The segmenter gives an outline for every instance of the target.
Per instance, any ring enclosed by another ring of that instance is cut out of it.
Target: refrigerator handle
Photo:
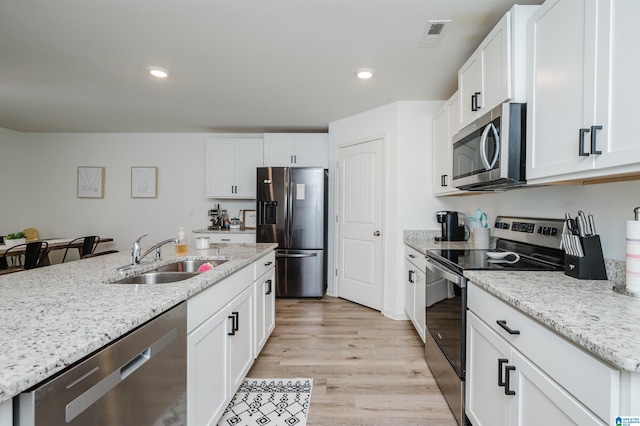
[[[300,258],[313,257],[317,257],[317,253],[313,252],[315,253],[305,254],[301,253],[295,254],[276,254],[276,258]]]

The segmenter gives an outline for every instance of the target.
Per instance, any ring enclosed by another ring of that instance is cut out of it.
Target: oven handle
[[[454,273],[448,270],[441,267],[435,263],[428,256],[426,259],[426,267],[432,272],[447,280],[452,282],[456,285],[462,288],[466,286],[466,279],[462,276]]]

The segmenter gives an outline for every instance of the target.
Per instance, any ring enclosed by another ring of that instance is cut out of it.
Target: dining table
[[[57,250],[63,250],[67,248],[77,249],[80,255],[83,245],[83,240],[79,239],[69,246],[69,243],[77,238],[46,238],[48,239],[27,240],[26,243],[42,241],[48,243],[47,253]],[[26,246],[23,246],[16,249],[12,250],[10,255],[20,255],[25,253]],[[112,242],[114,238],[104,237],[100,237],[98,243],[98,244]],[[0,257],[10,248],[4,244],[0,244]]]

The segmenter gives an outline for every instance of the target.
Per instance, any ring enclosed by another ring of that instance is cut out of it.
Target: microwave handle
[[[499,149],[495,150],[493,157],[489,163],[487,156],[487,150],[486,152],[487,145],[487,141],[488,135],[490,131],[492,132],[496,142],[499,148],[499,136],[496,128],[493,123],[489,123],[485,128],[482,134],[481,139],[481,145],[480,149],[481,153],[481,159],[484,166],[487,171],[491,170],[494,167],[498,157]]]

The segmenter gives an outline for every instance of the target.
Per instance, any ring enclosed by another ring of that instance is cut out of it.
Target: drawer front
[[[219,233],[213,233],[209,234],[196,234],[199,236],[203,235],[210,237],[210,243],[255,243],[255,234],[247,234]]]
[[[255,264],[255,271],[254,280],[256,280],[267,272],[275,267],[275,251],[273,251],[268,254],[254,262]]]
[[[426,273],[426,258],[424,254],[410,246],[405,244],[405,257],[419,269]]]
[[[619,405],[620,372],[554,332],[545,326],[469,281],[468,286],[468,308],[475,313],[488,325],[547,374],[601,418],[607,421],[615,416]],[[496,322],[504,321],[503,325],[514,331],[518,330],[520,334],[511,334]]]

